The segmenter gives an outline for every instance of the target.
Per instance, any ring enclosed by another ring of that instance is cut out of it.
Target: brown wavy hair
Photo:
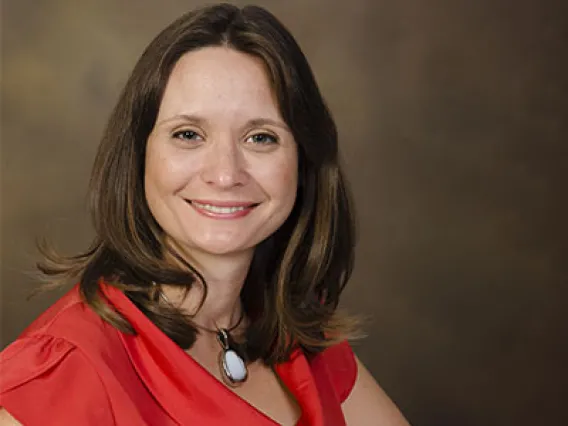
[[[208,46],[224,46],[255,56],[264,62],[283,118],[292,131],[298,147],[299,181],[296,203],[288,219],[276,232],[257,246],[241,295],[243,306],[250,323],[243,337],[245,354],[250,361],[262,358],[268,365],[286,360],[297,344],[309,355],[352,335],[357,321],[338,310],[340,296],[352,272],[354,251],[354,224],[351,201],[338,158],[338,138],[335,124],[318,88],[308,62],[291,34],[274,16],[263,8],[252,6],[240,8],[226,3],[202,8],[185,14],[162,31],[147,47],[136,64],[108,121],[93,167],[89,191],[90,206],[96,237],[88,250],[74,257],[62,257],[46,245],[41,247],[45,258],[37,266],[52,288],[79,278],[82,297],[100,316],[124,332],[135,332],[122,316],[107,305],[99,290],[100,278],[121,289],[142,312],[182,348],[187,349],[195,342],[197,330],[189,317],[176,308],[159,304],[151,282],[172,284],[188,291],[198,280],[207,291],[202,275],[175,253],[182,266],[172,264],[165,255],[164,233],[150,212],[144,193],[145,153],[148,137],[155,123],[165,87],[173,67],[184,53]]]

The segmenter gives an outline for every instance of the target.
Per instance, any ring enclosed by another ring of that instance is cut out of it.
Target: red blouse
[[[76,286],[32,323],[19,338],[0,353],[0,405],[25,425],[217,425],[240,424],[250,426],[273,426],[278,424],[228,389],[156,327],[122,292],[102,283],[101,288],[111,304],[130,322],[137,332],[136,336],[123,333],[104,321],[82,301]],[[353,352],[346,342],[328,349],[309,360],[297,349],[288,361],[275,367],[276,372],[300,404],[302,415],[296,426],[333,426],[346,425],[340,405],[348,396],[355,382],[357,370]]]

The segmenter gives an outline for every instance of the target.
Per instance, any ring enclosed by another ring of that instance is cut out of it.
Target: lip
[[[236,219],[244,217],[251,213],[258,205],[260,203],[256,203],[237,201],[197,200],[186,200],[196,212],[208,218],[225,220],[230,219]],[[198,204],[202,205],[207,204],[216,207],[243,207],[243,209],[234,212],[224,213],[215,212],[202,208]]]
[[[248,201],[224,201],[216,200],[194,199],[186,200],[191,203],[194,202],[201,204],[206,204],[217,207],[248,207],[258,205],[259,203]]]

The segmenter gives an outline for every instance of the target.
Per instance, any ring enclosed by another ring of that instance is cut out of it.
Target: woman
[[[340,294],[350,276],[353,253],[352,215],[343,177],[338,165],[336,129],[304,57],[291,35],[271,14],[260,8],[216,5],[185,14],[156,37],[141,56],[111,116],[94,165],[90,188],[92,213],[97,236],[90,250],[67,260],[48,252],[41,268],[55,286],[77,279],[81,282],[41,316],[1,356],[3,378],[0,387],[1,424],[194,425],[324,425],[407,424],[345,342],[353,321],[336,311]]]

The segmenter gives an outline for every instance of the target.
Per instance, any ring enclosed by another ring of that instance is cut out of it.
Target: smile
[[[243,217],[249,214],[258,204],[256,203],[247,203],[237,202],[233,203],[227,202],[219,203],[195,201],[196,200],[188,200],[189,204],[199,213],[205,216],[213,218],[217,218],[230,219]]]
[[[208,204],[201,204],[196,202],[192,202],[192,204],[198,208],[207,210],[212,212],[225,214],[237,212],[235,211],[241,211],[245,209],[246,208],[242,206],[238,207],[224,207],[216,206]]]

